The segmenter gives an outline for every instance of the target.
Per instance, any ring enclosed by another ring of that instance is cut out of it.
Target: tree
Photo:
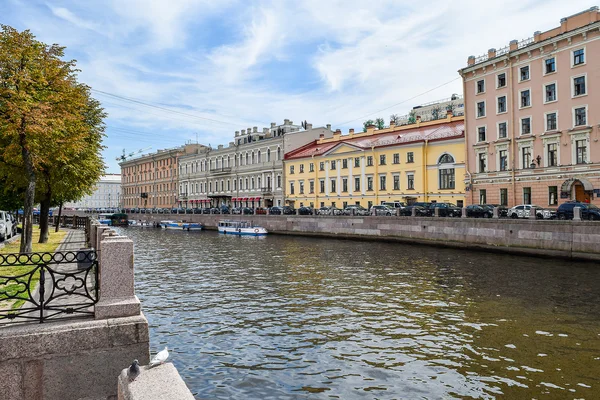
[[[432,109],[432,119],[435,120],[441,118],[443,109],[442,108],[440,105],[435,105]]]
[[[449,103],[446,107],[446,111],[451,111],[453,114],[456,108],[456,104],[453,102]]]
[[[20,252],[32,252],[32,216],[37,184],[53,174],[48,166],[64,168],[71,165],[69,159],[74,153],[85,151],[82,147],[85,143],[86,129],[90,129],[86,120],[89,103],[89,88],[77,82],[75,60],[63,61],[64,48],[55,44],[49,46],[36,40],[30,31],[21,32],[2,24],[0,34],[0,152],[0,173],[3,180],[24,189],[23,230]],[[103,128],[101,119],[92,130],[101,133],[95,138],[101,141]],[[97,147],[90,150],[97,153]]]
[[[396,125],[400,125],[400,116],[399,118],[398,114],[393,114],[391,115],[390,116],[390,125],[392,124]]]
[[[385,122],[383,118],[378,118],[375,120],[375,124],[377,128],[378,129],[384,129],[385,127]]]
[[[411,110],[409,114],[408,123],[408,124],[412,124],[416,123],[416,114],[414,110]]]
[[[363,132],[366,132],[368,126],[375,125],[375,123],[371,118],[363,123]]]

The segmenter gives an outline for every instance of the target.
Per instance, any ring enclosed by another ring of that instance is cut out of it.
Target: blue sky
[[[462,93],[462,83],[456,71],[465,66],[468,55],[482,55],[491,47],[502,48],[511,40],[529,37],[537,30],[545,30],[558,26],[560,18],[589,8],[593,3],[577,0],[505,0],[501,2],[470,0],[416,2],[412,1],[304,0],[239,1],[235,0],[85,0],[0,0],[0,22],[21,30],[29,29],[42,41],[67,46],[67,57],[77,59],[81,80],[91,86],[108,113],[105,158],[109,172],[120,172],[116,158],[124,149],[129,153],[149,146],[154,151],[194,141],[214,146],[230,142],[235,131],[256,126],[261,130],[271,122],[281,123],[285,117],[298,123],[304,119],[318,127],[330,123],[336,129],[360,128],[364,119],[407,113],[412,106]]]

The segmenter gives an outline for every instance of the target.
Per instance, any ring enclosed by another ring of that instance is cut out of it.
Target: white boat
[[[219,233],[236,235],[263,236],[267,235],[267,230],[262,227],[253,225],[250,221],[223,220],[219,221],[218,228]]]
[[[129,222],[129,226],[134,227],[140,227],[142,228],[153,227],[153,224],[147,221],[142,221],[130,220]]]
[[[178,221],[167,220],[160,222],[160,226],[166,229],[173,230],[198,231],[202,230],[205,227],[200,223],[190,223]]]

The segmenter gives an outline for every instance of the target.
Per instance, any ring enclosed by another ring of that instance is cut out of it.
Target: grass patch
[[[39,280],[39,270],[36,270],[36,265],[18,265],[5,266],[0,265],[0,276],[12,277],[28,274],[13,281],[6,285],[6,278],[1,278],[0,285],[0,309],[8,308],[17,309],[21,307],[26,300],[7,300],[6,292],[12,296],[19,291],[24,290],[31,276],[30,287],[32,291],[36,287]],[[33,230],[34,243],[32,244],[32,250],[34,253],[55,252],[61,241],[66,236],[66,231],[62,230],[57,232],[50,231],[49,236],[48,243],[35,243],[38,240],[40,232],[39,226],[34,225]],[[20,239],[8,244],[7,244],[0,250],[0,254],[18,254],[20,246]],[[18,295],[27,299],[29,295],[26,291]],[[31,260],[35,262],[40,260]]]

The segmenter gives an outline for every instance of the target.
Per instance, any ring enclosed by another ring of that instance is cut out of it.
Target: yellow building
[[[416,123],[377,130],[371,126],[366,132],[356,133],[352,130],[345,136],[338,129],[330,139],[322,138],[286,154],[284,162],[284,174],[286,203],[295,207],[306,206],[318,207],[331,205],[342,208],[350,204],[359,204],[367,208],[372,205],[396,201],[409,204],[417,201],[434,202],[450,202],[462,207],[465,197],[464,175],[465,171],[465,157],[464,116],[456,117],[450,113],[444,118],[424,123],[418,119]]]

